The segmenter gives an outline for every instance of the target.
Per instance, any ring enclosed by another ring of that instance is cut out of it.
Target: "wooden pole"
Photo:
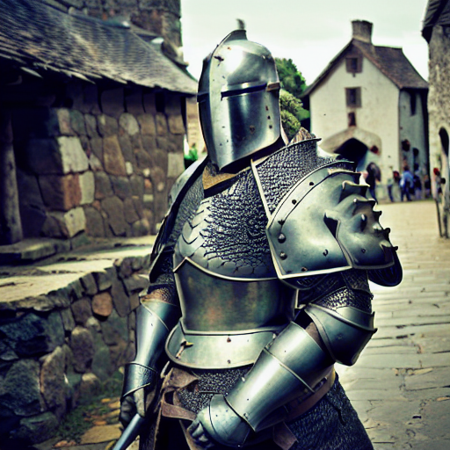
[[[13,142],[13,137],[10,112],[0,108],[0,245],[8,245],[16,243],[23,239],[22,227],[19,206],[19,199],[16,175],[16,169]]]

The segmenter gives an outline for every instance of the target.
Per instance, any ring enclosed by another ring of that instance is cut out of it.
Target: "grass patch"
[[[87,430],[97,424],[113,424],[118,423],[118,417],[117,402],[119,401],[122,387],[123,375],[117,371],[108,379],[101,384],[92,395],[85,398],[80,399],[78,406],[68,413],[63,420],[56,431],[56,435],[62,440],[80,442],[82,436]]]

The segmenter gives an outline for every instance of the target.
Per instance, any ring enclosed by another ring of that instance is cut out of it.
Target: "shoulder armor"
[[[162,222],[152,250],[151,258],[152,264],[150,270],[150,277],[158,259],[163,252],[173,228],[179,207],[186,193],[198,177],[203,170],[208,159],[205,157],[198,160],[182,173],[173,185],[169,195],[169,208]]]
[[[269,219],[266,231],[270,245],[273,260],[279,278],[295,286],[295,279],[301,277],[336,272],[354,268],[372,271],[380,282],[383,278],[384,270],[399,264],[395,254],[395,249],[389,241],[389,229],[383,229],[378,221],[381,212],[374,211],[375,200],[366,197],[368,186],[358,184],[360,174],[351,170],[352,164],[341,161],[330,163],[315,170],[297,182],[281,200],[272,214],[265,208]],[[258,185],[263,201],[266,205],[264,192],[259,182]],[[399,284],[398,272],[391,281]],[[253,166],[256,179],[259,180],[257,167]]]

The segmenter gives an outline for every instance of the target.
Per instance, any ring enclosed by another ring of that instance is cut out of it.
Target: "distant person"
[[[401,200],[403,203],[405,195],[406,196],[407,201],[411,201],[411,197],[410,193],[413,188],[413,176],[409,169],[409,166],[405,166],[400,180],[401,196]]]
[[[417,163],[413,165],[415,166],[414,167],[413,183],[414,195],[416,200],[421,200],[422,198],[422,186],[421,171],[419,166]]]
[[[388,180],[387,186],[388,192],[389,197],[391,202],[395,202],[394,193],[394,189],[399,186],[400,178],[400,173],[396,170],[392,171],[392,175]]]
[[[366,182],[369,186],[369,191],[372,197],[377,201],[376,194],[376,184],[381,181],[381,172],[378,166],[373,162],[370,162],[366,168],[367,175],[366,180]]]

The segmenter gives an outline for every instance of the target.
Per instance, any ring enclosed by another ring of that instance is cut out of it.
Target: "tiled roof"
[[[309,96],[314,89],[322,82],[345,57],[356,49],[358,50],[368,59],[387,77],[400,89],[428,89],[428,84],[415,69],[404,54],[401,48],[377,46],[353,38],[348,45],[331,61],[323,72],[318,77],[307,89],[304,93],[303,97]]]
[[[42,75],[47,71],[61,72],[67,75],[92,80],[107,79],[123,83],[130,83],[151,88],[160,88],[188,94],[195,94],[197,90],[197,83],[186,71],[164,55],[161,50],[161,45],[145,41],[128,28],[120,25],[111,25],[103,21],[80,15],[67,14],[36,0],[0,0],[0,59],[8,60],[14,65],[35,71]]]
[[[422,34],[425,39],[429,42],[431,38],[432,32],[433,27],[437,25],[446,26],[450,26],[450,4],[449,0],[429,0],[427,6],[423,24]]]

